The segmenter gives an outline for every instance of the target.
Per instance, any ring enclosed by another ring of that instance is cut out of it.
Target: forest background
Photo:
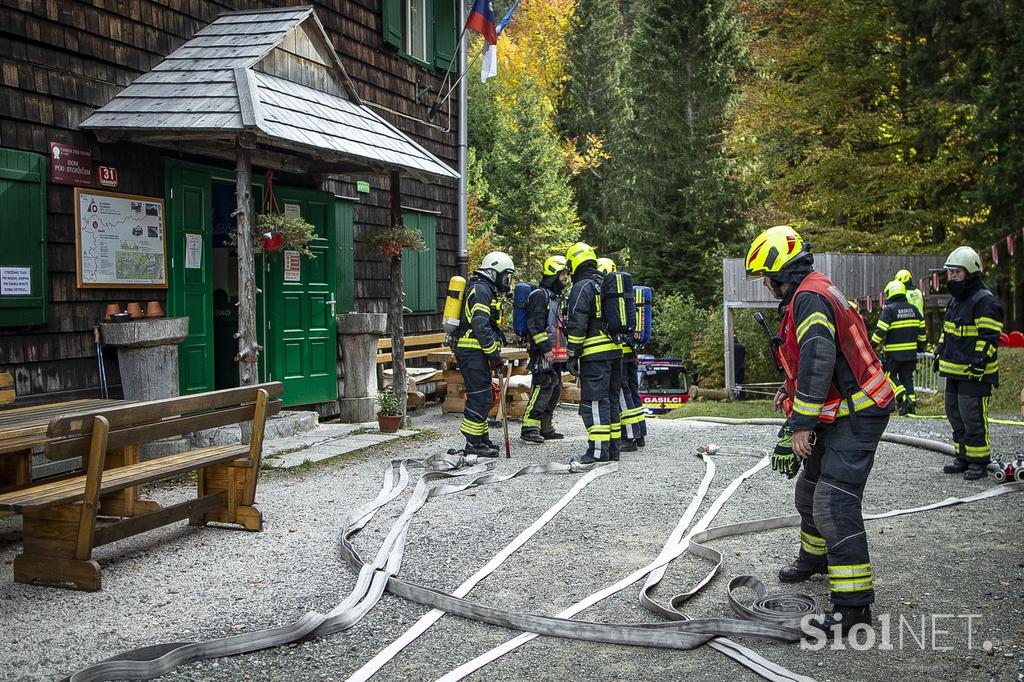
[[[987,282],[1005,302],[1008,330],[1024,327],[1024,298],[1010,283],[1024,281],[1024,149],[1019,138],[1024,130],[1024,7],[1016,0],[523,0],[498,42],[499,75],[481,85],[476,62],[469,93],[469,228],[471,264],[492,248],[508,251],[519,267],[518,277],[535,279],[544,259],[582,238],[656,292],[656,353],[691,359],[699,376],[720,379],[722,371],[721,258],[742,256],[755,233],[773,224],[793,224],[817,251],[945,254],[959,244],[969,244],[984,255]],[[737,315],[738,334],[748,347],[748,382],[775,378],[754,320]],[[996,265],[986,251],[998,241],[1004,258]],[[1004,241],[1015,233],[1018,254],[1010,259]],[[512,0],[495,0],[495,15],[501,17]]]

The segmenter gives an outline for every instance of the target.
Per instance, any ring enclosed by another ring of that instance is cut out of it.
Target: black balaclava
[[[560,282],[559,276],[557,273],[552,275],[544,275],[540,281],[540,286],[541,286],[557,294],[561,292],[564,288]]]
[[[967,277],[962,281],[947,280],[947,286],[948,290],[953,297],[958,301],[962,301],[968,298],[980,288],[983,284],[979,273],[968,273]]]

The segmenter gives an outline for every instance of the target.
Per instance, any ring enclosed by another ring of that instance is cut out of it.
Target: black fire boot
[[[522,429],[520,438],[527,443],[542,444],[545,442],[545,438],[541,434],[539,430],[535,428]]]
[[[781,582],[790,583],[801,582],[809,579],[816,574],[826,574],[828,565],[826,558],[818,559],[810,559],[800,555],[794,562],[783,567],[779,571],[779,578]]]
[[[955,459],[950,463],[944,465],[943,472],[947,474],[956,474],[965,472],[968,468],[968,464],[963,460],[959,459]]]
[[[549,430],[542,430],[539,434],[546,440],[560,440],[564,438],[564,434],[557,432],[552,428]]]
[[[818,622],[817,627],[823,630],[831,637],[833,633],[833,626],[839,625],[841,636],[845,637],[855,625],[862,624],[872,627],[872,618],[870,606],[850,606],[834,605],[834,611],[824,614]]]
[[[591,452],[589,451],[580,456],[577,456],[572,458],[569,462],[575,462],[578,464],[591,464],[603,462],[608,460],[593,457]]]
[[[980,463],[973,462],[969,463],[963,476],[964,480],[976,480],[984,478],[988,476],[987,466]]]
[[[620,446],[620,452],[634,452],[638,450],[638,446],[633,439],[628,439],[622,438]]]
[[[486,442],[478,441],[468,442],[467,443],[464,450],[464,455],[473,455],[480,457],[497,458],[499,452],[497,448],[489,445]]]
[[[634,440],[635,444],[640,448],[644,448],[646,444],[645,441],[645,437],[641,437]]]

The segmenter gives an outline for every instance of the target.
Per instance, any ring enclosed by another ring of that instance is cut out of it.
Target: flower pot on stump
[[[394,433],[398,431],[402,422],[402,415],[384,415],[379,412],[377,414],[378,423],[380,431],[384,433]]]

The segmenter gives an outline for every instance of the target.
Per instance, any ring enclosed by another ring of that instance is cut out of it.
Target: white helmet
[[[980,273],[981,269],[981,261],[977,252],[969,246],[962,246],[953,250],[947,258],[944,267],[948,269],[959,268],[966,270],[968,274]]]
[[[480,266],[475,272],[489,280],[501,290],[505,292],[509,291],[511,287],[511,281],[512,275],[515,271],[514,263],[508,254],[499,251],[495,251],[487,254],[483,259]]]

